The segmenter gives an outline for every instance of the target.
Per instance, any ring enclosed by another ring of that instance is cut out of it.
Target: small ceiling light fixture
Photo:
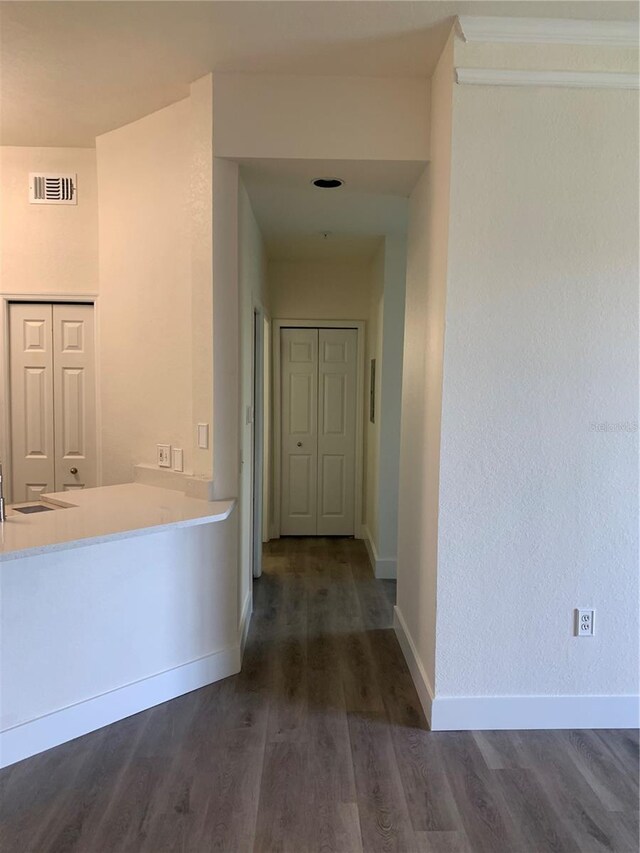
[[[310,183],[319,188],[327,189],[331,189],[340,187],[344,185],[344,181],[341,179],[333,177],[323,177],[315,179]]]

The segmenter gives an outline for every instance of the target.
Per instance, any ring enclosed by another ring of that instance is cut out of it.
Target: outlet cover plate
[[[594,621],[595,623],[595,610],[590,608],[576,608],[575,613],[575,636],[584,637],[594,636],[595,630]]]
[[[159,467],[170,468],[171,466],[171,446],[167,444],[157,444],[157,464]]]

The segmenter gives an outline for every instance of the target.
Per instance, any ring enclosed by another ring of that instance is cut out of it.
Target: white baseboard
[[[434,700],[434,693],[433,688],[422,664],[406,624],[398,607],[394,605],[394,629],[410,672],[426,717],[430,727],[433,729],[432,722],[432,708]]]
[[[376,546],[370,531],[366,525],[362,525],[360,538],[364,540],[367,550],[372,568],[376,579],[396,579],[397,575],[397,561],[395,557],[388,557],[384,558],[379,556]]]
[[[394,628],[432,731],[479,730],[490,730],[636,728],[640,726],[640,697],[635,695],[567,695],[439,696],[433,691],[401,613],[396,606],[394,610]]]
[[[505,696],[435,697],[432,710],[432,727],[433,731],[462,730],[595,729],[613,729],[638,728],[640,721],[640,697],[631,695],[530,695],[526,696]]]
[[[376,558],[373,544],[371,539],[371,535],[367,527],[363,525],[361,528],[361,535],[360,537],[364,542],[369,558],[370,563],[375,575]]]
[[[239,628],[239,641],[241,658],[243,657],[252,615],[252,597],[251,592],[248,592],[243,605]]]
[[[239,672],[241,665],[240,647],[236,646],[187,663],[21,724],[0,733],[0,767],[4,767],[78,737]]]

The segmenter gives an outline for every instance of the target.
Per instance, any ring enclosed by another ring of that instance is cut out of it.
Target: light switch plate
[[[157,444],[157,464],[159,467],[170,468],[171,466],[171,446],[167,444]]]
[[[174,471],[179,472],[183,472],[184,468],[183,457],[183,450],[175,447],[172,451],[172,466]]]
[[[198,447],[201,449],[208,449],[209,443],[209,424],[205,423],[199,423],[197,426],[197,433]]]

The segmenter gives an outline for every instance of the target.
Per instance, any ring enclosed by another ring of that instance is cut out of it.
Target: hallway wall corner
[[[371,533],[366,524],[361,527],[361,536],[364,540],[371,565],[376,579],[391,579],[395,580],[397,576],[397,560],[396,556],[388,557],[381,557],[378,553],[376,544]]]

